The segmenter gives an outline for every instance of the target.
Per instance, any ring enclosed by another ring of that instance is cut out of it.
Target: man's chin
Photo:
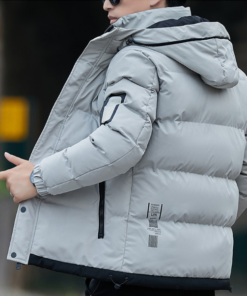
[[[111,21],[110,19],[110,24],[116,23],[115,22],[119,19],[112,19]]]

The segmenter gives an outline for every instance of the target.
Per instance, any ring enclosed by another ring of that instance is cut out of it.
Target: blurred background
[[[109,25],[107,13],[102,10],[102,1],[0,1],[0,156],[0,171],[14,167],[5,160],[3,153],[6,151],[24,159],[29,159],[31,151],[45,124],[51,109],[61,90],[76,60],[90,40],[102,34]],[[17,208],[6,188],[5,182],[0,181],[0,296],[52,295],[69,296],[84,296],[84,278],[50,271],[32,266],[22,266],[22,270],[16,271],[14,262],[7,261],[6,258]],[[187,5],[192,9],[192,15],[197,15],[223,24],[230,34],[239,68],[247,74],[247,1],[188,1]],[[233,287],[233,295],[247,296],[247,210],[233,226],[234,238],[234,251],[231,283]],[[215,294],[221,296],[230,294],[227,292],[220,291]]]

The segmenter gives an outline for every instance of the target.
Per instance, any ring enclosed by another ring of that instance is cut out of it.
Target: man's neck
[[[161,1],[155,5],[150,8],[151,9],[163,8],[167,7],[167,5],[166,0],[162,1]]]

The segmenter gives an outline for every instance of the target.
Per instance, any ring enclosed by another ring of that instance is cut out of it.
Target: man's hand
[[[19,203],[24,200],[26,200],[34,197],[38,194],[36,189],[30,180],[30,175],[35,165],[28,161],[17,157],[6,152],[5,151],[5,156],[8,161],[16,165],[17,166],[13,168],[5,171],[0,172],[0,180],[6,180],[6,186],[7,188],[13,196],[13,200],[15,203]]]

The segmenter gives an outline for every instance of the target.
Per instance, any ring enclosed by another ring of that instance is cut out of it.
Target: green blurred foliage
[[[6,181],[0,181],[0,199],[1,197],[1,196],[9,194],[9,190],[8,192],[6,185]]]

